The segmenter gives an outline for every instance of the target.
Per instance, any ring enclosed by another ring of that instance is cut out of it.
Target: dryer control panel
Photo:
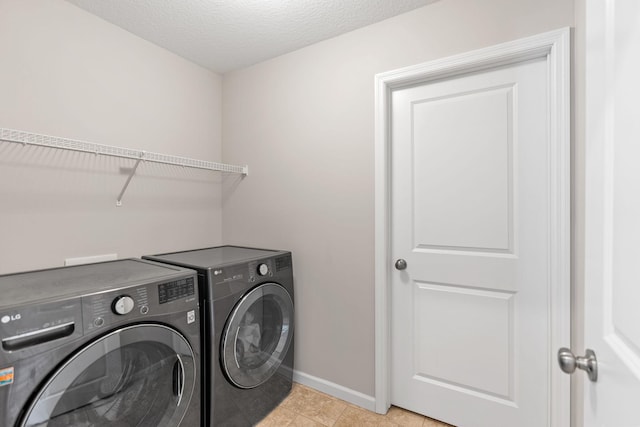
[[[208,279],[203,276],[203,280],[210,280],[212,296],[214,300],[235,294],[262,283],[269,281],[273,281],[277,283],[284,281],[289,280],[291,265],[291,256],[289,254],[280,256],[258,259],[232,265],[225,266],[213,269]]]

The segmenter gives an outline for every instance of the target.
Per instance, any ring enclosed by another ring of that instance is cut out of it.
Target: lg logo
[[[3,324],[9,323],[11,321],[19,320],[21,319],[21,315],[20,314],[16,314],[14,315],[7,315],[3,316],[0,320]]]

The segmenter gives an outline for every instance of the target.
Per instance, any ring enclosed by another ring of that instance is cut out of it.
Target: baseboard
[[[332,382],[295,370],[293,372],[293,381],[317,390],[324,393],[371,411],[375,411],[375,398]]]

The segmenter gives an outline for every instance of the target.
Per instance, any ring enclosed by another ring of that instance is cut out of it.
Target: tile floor
[[[401,427],[454,427],[447,424],[393,406],[386,415],[377,414],[320,392],[300,384],[294,383],[293,388],[289,396],[263,420],[259,423],[257,427]]]

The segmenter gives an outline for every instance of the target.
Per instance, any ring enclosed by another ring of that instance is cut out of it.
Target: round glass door
[[[293,319],[294,309],[291,297],[284,287],[275,283],[266,283],[255,288],[245,295],[235,306],[229,318],[222,337],[221,356],[223,369],[228,379],[237,387],[246,389],[255,387],[265,382],[274,374],[282,362],[292,341],[293,333]]]
[[[20,426],[25,427],[44,426],[48,427],[129,426],[177,426],[183,417],[193,393],[196,377],[194,355],[190,346],[183,336],[166,326],[148,324],[132,326],[116,330],[81,349],[56,371],[40,391],[27,411]]]

